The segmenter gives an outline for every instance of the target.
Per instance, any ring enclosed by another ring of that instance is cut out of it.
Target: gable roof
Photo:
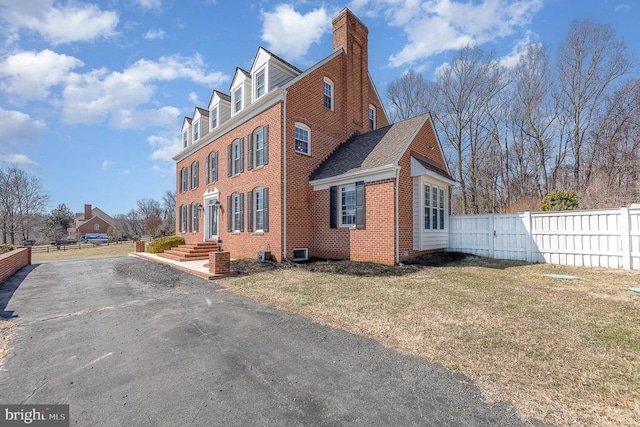
[[[429,159],[415,152],[411,151],[410,153],[411,157],[415,159],[421,165],[426,169],[450,180],[455,182],[455,180],[447,171],[436,164]]]
[[[376,169],[386,166],[396,165],[400,158],[407,148],[409,143],[413,140],[430,115],[426,113],[410,119],[397,123],[363,134],[355,134],[346,141],[338,146],[334,152],[324,160],[310,176],[310,180],[318,180],[331,178],[346,174],[353,174],[367,170]]]
[[[261,46],[260,46],[254,58],[251,68],[252,71],[253,69],[256,61],[259,55],[260,51],[261,50],[268,54],[272,58],[276,60],[285,66],[289,68],[299,74],[303,71],[293,65],[277,55],[265,48]]]

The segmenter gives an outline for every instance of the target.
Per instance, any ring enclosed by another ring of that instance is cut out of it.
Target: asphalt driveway
[[[5,315],[13,315],[17,326],[0,373],[0,403],[70,404],[71,424],[80,426],[271,425],[492,425],[524,425],[510,406],[485,402],[474,384],[466,377],[384,347],[370,339],[333,329],[228,291],[213,283],[167,267],[131,257],[110,259],[54,262],[28,267],[1,286],[0,307]]]

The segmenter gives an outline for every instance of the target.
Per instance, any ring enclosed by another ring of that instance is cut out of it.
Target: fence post
[[[525,211],[523,215],[523,221],[526,233],[525,240],[526,261],[530,263],[532,262],[532,256],[533,238],[531,230],[532,230],[532,225],[531,220],[532,220],[530,211]]]
[[[631,241],[630,218],[629,211],[628,207],[622,207],[620,210],[620,217],[621,225],[620,230],[621,236],[621,244],[622,264],[623,268],[629,270],[632,268],[631,261]]]
[[[488,225],[488,243],[489,257],[494,259],[495,233],[494,214],[489,214],[487,215]]]

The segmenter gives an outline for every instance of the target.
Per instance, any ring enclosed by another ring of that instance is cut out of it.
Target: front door
[[[206,240],[218,240],[218,223],[219,211],[218,206],[220,205],[215,203],[218,202],[218,197],[206,199],[206,218],[205,219],[207,226],[205,237]]]

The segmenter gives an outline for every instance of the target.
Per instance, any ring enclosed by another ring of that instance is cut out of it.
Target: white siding
[[[640,209],[621,208],[614,210],[556,212],[550,213],[527,213],[522,214],[450,216],[449,250],[462,252],[502,259],[510,259],[566,265],[636,269],[640,269]]]
[[[444,249],[449,246],[448,216],[445,210],[445,230],[424,230],[424,185],[427,184],[435,185],[445,190],[445,197],[448,197],[448,185],[444,183],[435,181],[429,177],[423,176],[418,176],[413,178],[413,204],[412,208],[413,214],[413,246],[414,250],[429,250]],[[445,200],[445,207],[448,207],[448,200]]]
[[[295,77],[295,75],[287,72],[271,63],[269,66],[269,91],[277,87],[282,86],[291,80]]]

